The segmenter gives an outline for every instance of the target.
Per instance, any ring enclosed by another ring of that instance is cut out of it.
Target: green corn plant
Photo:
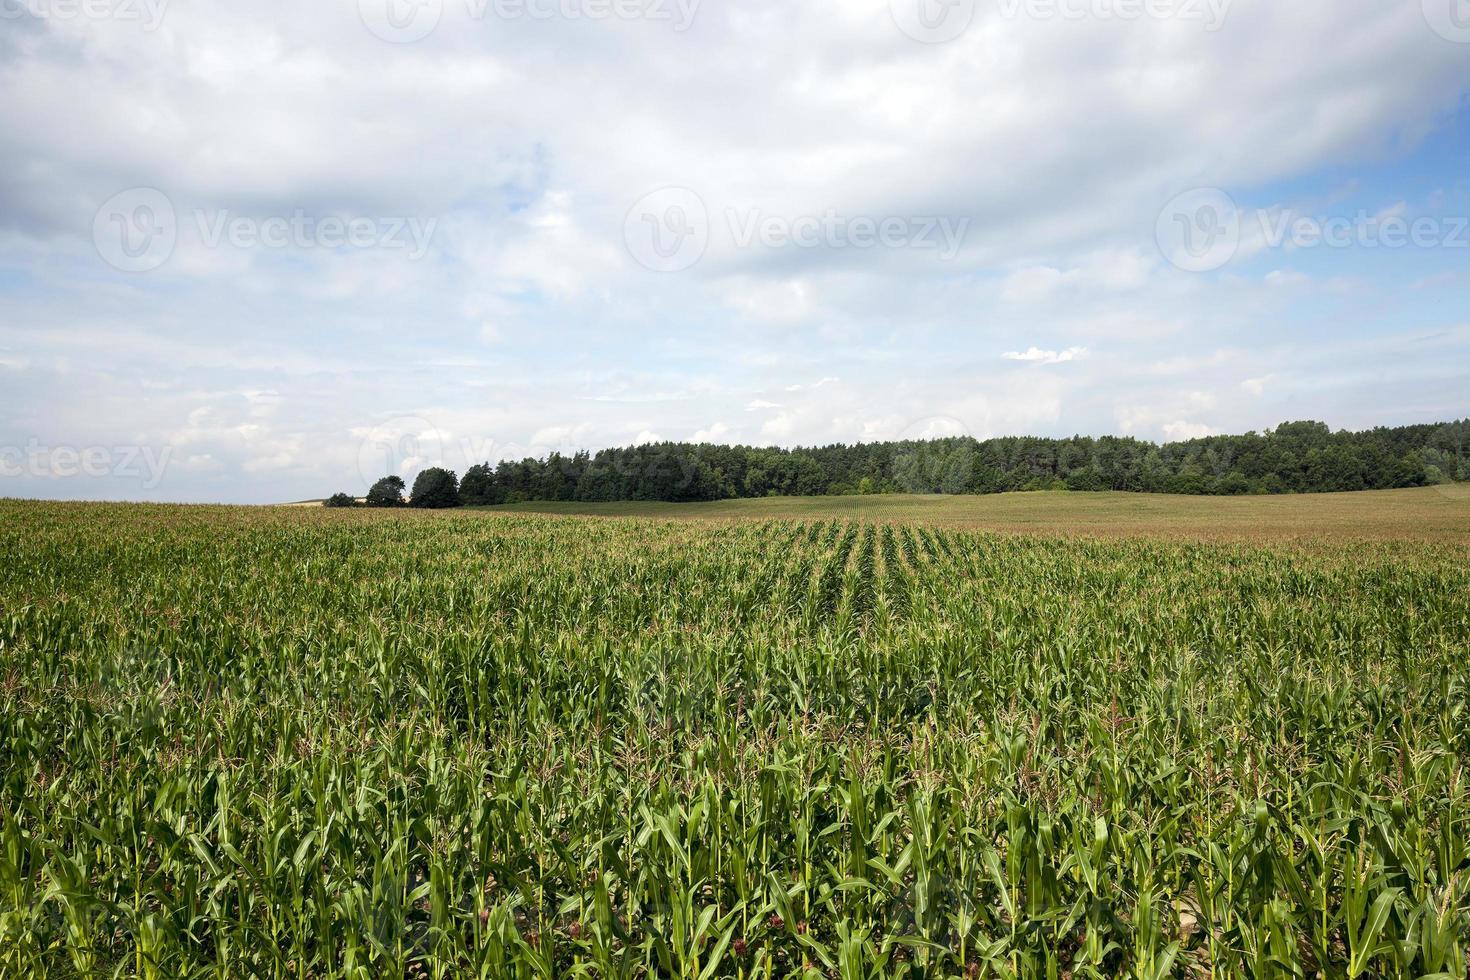
[[[0,503],[0,889],[0,976],[645,978],[1298,977],[1464,977],[1470,921],[1470,795],[1462,762],[1470,753],[1470,563],[1449,543],[1350,541],[1220,543],[1002,535],[912,522],[863,523],[815,511],[804,521],[599,520],[515,515]]]

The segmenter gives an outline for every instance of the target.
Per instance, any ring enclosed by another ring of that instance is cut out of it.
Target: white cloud
[[[842,379],[828,376],[809,384],[794,384],[786,386],[785,390],[788,392],[798,392],[806,390],[814,390],[830,385],[840,384]]]
[[[1188,392],[1187,397],[1188,404],[1195,409],[1206,409],[1213,408],[1217,403],[1217,397],[1213,392],[1207,391],[1196,390]]]
[[[1459,282],[1462,278],[1459,273],[1450,271],[1436,274],[1416,280],[1410,284],[1410,288],[1416,291],[1443,287],[1453,285]]]
[[[1011,274],[1002,285],[1001,296],[1006,302],[1019,303],[1048,297],[1063,287],[1089,288],[1117,292],[1140,289],[1148,283],[1154,269],[1159,263],[1157,257],[1144,254],[1134,248],[1094,253],[1085,257],[1079,265],[1066,271],[1047,266],[1030,267]]]
[[[1275,375],[1268,374],[1263,376],[1243,380],[1240,384],[1240,388],[1249,394],[1255,397],[1261,397],[1264,393],[1268,384],[1274,380]]]
[[[650,390],[641,390],[634,385],[619,385],[617,390],[588,397],[589,401],[608,403],[639,404],[689,401],[696,396],[690,392]]]
[[[1207,425],[1183,421],[1173,421],[1163,425],[1163,434],[1171,441],[1185,441],[1219,434],[1217,430]]]
[[[1040,349],[1034,346],[1020,352],[1014,351],[1005,353],[1001,355],[1006,360],[1037,363],[1046,365],[1064,363],[1084,359],[1090,354],[1086,347],[1072,347],[1061,351]]]
[[[692,434],[691,441],[697,443],[717,443],[725,441],[731,432],[730,427],[722,422],[716,422],[705,428],[701,429]]]
[[[740,276],[728,283],[725,292],[726,301],[731,308],[752,319],[774,323],[793,323],[810,317],[818,311],[810,285],[802,279],[767,282],[747,276]]]
[[[560,448],[566,446],[573,433],[573,427],[564,425],[547,427],[536,430],[530,438],[530,443],[535,446]]]
[[[1002,297],[1009,302],[1020,302],[1049,295],[1066,280],[1061,270],[1049,267],[1033,267],[1018,271],[1007,278],[1002,288]]]
[[[1288,289],[1301,288],[1310,285],[1311,279],[1307,274],[1292,270],[1274,270],[1265,276],[1265,283],[1273,288]]]
[[[769,444],[785,444],[791,441],[796,434],[798,421],[797,417],[791,414],[784,413],[767,420],[762,426],[760,432],[762,439]]]

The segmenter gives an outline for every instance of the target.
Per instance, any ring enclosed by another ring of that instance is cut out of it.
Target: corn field
[[[1470,916],[1470,568],[1464,547],[1424,543],[1204,544],[1025,537],[834,520],[723,523],[424,513],[5,503],[0,518],[0,977],[667,978],[1466,977]]]

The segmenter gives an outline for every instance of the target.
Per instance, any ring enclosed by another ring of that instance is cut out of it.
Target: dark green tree
[[[487,506],[504,503],[504,491],[497,483],[494,470],[486,463],[473,466],[468,469],[460,483],[459,490],[461,504],[465,506]]]
[[[323,503],[324,506],[330,508],[349,508],[354,507],[358,504],[356,498],[350,494],[343,492],[339,492],[326,499]]]
[[[415,480],[410,500],[411,507],[426,509],[446,509],[460,506],[459,484],[455,473],[441,467],[431,467],[420,472]]]
[[[389,475],[379,480],[373,484],[366,497],[366,505],[370,507],[396,507],[403,506],[404,502],[405,481],[397,475]]]

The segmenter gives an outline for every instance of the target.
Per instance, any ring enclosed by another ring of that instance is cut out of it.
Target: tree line
[[[756,497],[900,493],[981,494],[1034,490],[1123,491],[1203,495],[1307,493],[1399,488],[1470,480],[1470,421],[1336,432],[1320,421],[1289,422],[1264,432],[1205,437],[1160,445],[1129,437],[1010,437],[979,440],[970,437],[787,449],[679,443],[663,443],[472,466],[463,477],[437,466],[419,473],[410,492],[401,478],[389,475],[375,484],[365,500],[368,506],[455,507],[538,501],[648,501],[689,502]],[[327,502],[329,506],[352,506],[356,498],[340,493]]]

